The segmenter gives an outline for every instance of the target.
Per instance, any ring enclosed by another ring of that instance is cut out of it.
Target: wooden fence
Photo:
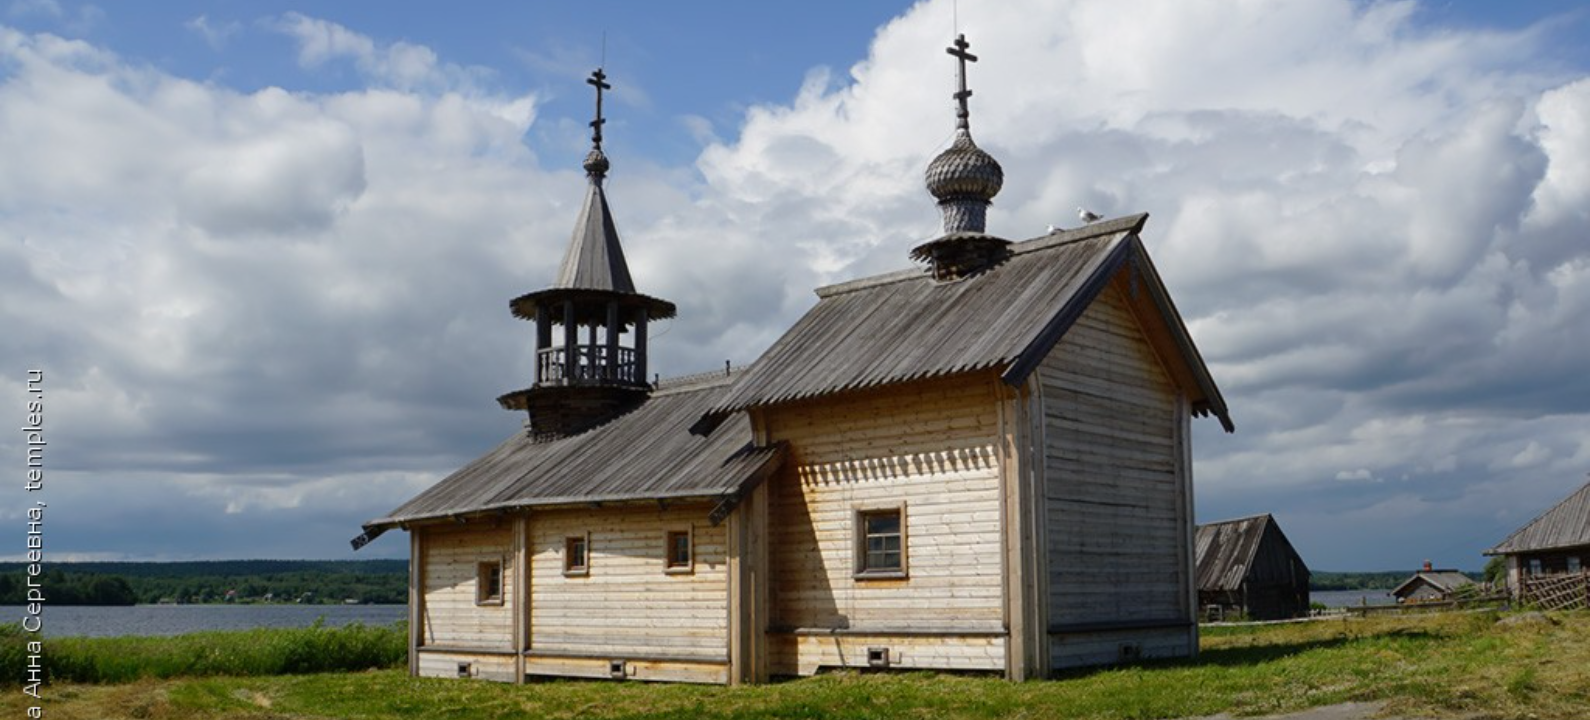
[[[1532,605],[1544,610],[1590,609],[1590,570],[1571,574],[1558,574],[1521,577],[1520,583],[1520,600],[1527,605]]]

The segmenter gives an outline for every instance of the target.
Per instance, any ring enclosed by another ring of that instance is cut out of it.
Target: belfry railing
[[[634,385],[643,383],[644,379],[640,378],[633,348],[617,347],[616,354],[609,354],[609,346],[600,344],[580,344],[571,346],[557,346],[538,350],[536,383],[558,385],[612,383]]]

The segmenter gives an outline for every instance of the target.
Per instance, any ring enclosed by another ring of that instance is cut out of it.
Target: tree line
[[[67,573],[57,569],[51,569],[38,576],[35,582],[48,603],[63,605],[131,605],[136,603],[136,593],[125,578],[91,573]],[[0,605],[19,605],[27,603],[29,586],[25,572],[9,572],[0,575]]]
[[[1415,570],[1403,571],[1361,572],[1340,572],[1312,571],[1310,577],[1310,589],[1314,591],[1381,590],[1392,590],[1413,575]],[[1465,572],[1464,574],[1477,581],[1485,577],[1479,573]]]
[[[54,563],[39,577],[48,603],[55,605],[119,605],[167,603],[277,603],[338,604],[346,602],[388,604],[407,603],[408,563],[402,560],[373,560],[369,561],[218,561],[163,563],[116,562]],[[15,605],[26,601],[25,563],[0,563],[0,604]]]

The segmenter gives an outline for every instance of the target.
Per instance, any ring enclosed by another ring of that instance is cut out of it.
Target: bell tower
[[[643,403],[651,388],[647,380],[647,330],[650,321],[674,317],[675,304],[636,292],[602,184],[611,165],[602,148],[602,91],[612,89],[600,67],[586,80],[596,92],[596,111],[592,126],[592,148],[583,162],[589,184],[560,272],[551,287],[514,298],[509,305],[514,316],[536,323],[536,356],[534,385],[497,398],[503,409],[527,411],[531,435],[547,439],[579,434]]]

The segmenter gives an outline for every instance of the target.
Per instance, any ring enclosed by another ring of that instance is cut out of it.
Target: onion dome
[[[925,173],[926,188],[936,200],[942,215],[942,235],[911,250],[912,259],[929,263],[936,278],[950,280],[965,277],[992,266],[1007,256],[1008,241],[986,234],[986,214],[992,199],[1003,188],[1003,169],[995,159],[976,145],[970,134],[968,98],[973,94],[966,83],[966,63],[978,60],[968,50],[970,45],[961,34],[946,52],[958,59],[959,90],[952,95],[957,104],[955,137],[951,145],[930,162]]]
[[[987,203],[1001,190],[1003,181],[1002,167],[993,157],[976,145],[967,129],[957,129],[954,142],[928,165],[925,175],[928,192],[941,202],[956,200],[978,200]]]
[[[599,179],[604,177],[610,168],[610,162],[599,146],[592,148],[586,157],[582,165],[588,176]]]

